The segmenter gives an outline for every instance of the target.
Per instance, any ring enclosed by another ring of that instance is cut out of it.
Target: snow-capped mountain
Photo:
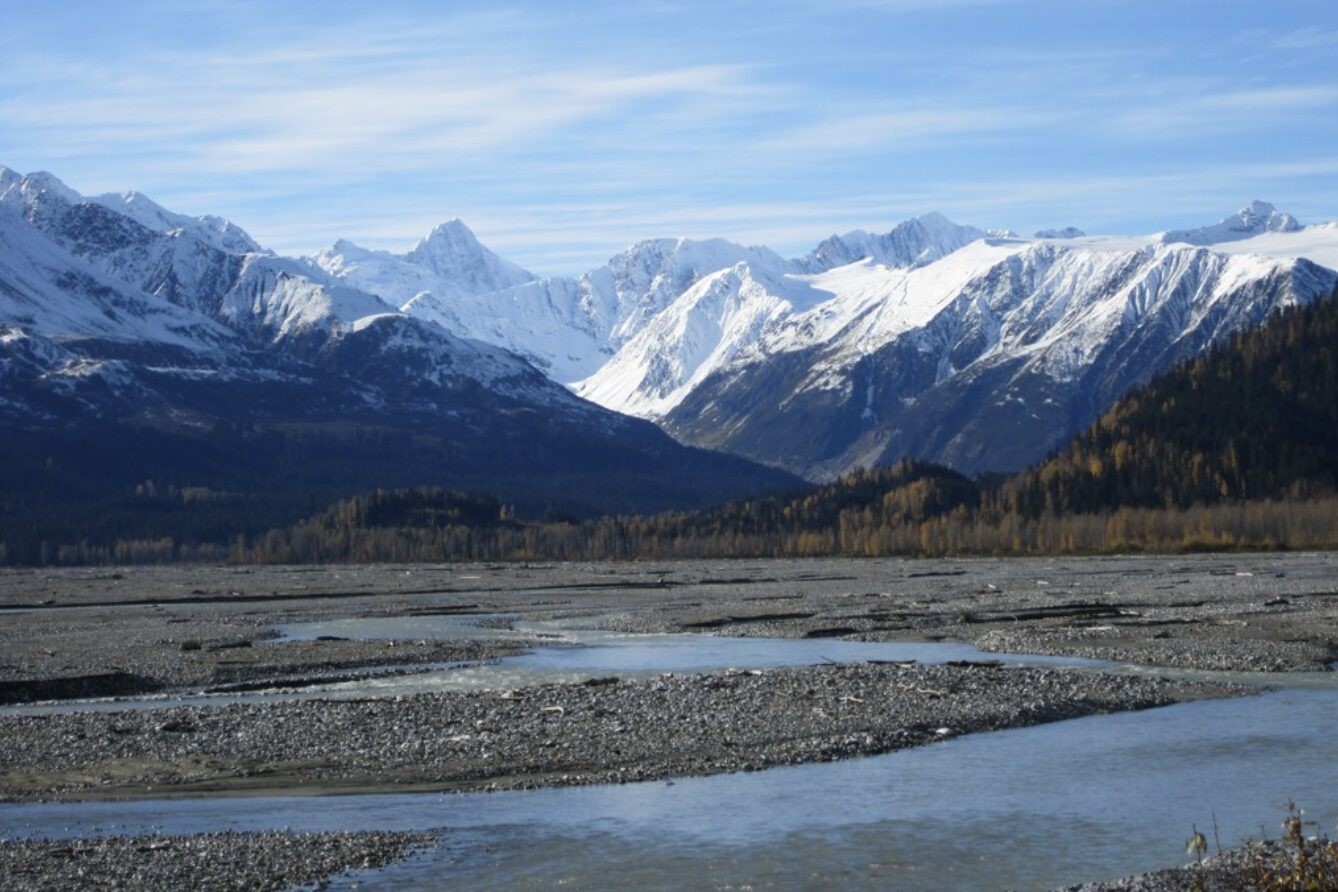
[[[763,334],[799,308],[810,305],[826,295],[784,275],[785,265],[741,262],[697,281],[680,297],[646,323],[594,376],[575,385],[576,392],[595,402],[629,413],[654,418],[666,414],[711,373],[757,343]]]
[[[1196,245],[1214,245],[1251,238],[1264,233],[1272,232],[1291,233],[1305,228],[1290,214],[1279,212],[1271,204],[1255,200],[1238,212],[1213,225],[1191,229],[1166,231],[1159,239],[1164,243],[1186,243]]]
[[[13,304],[4,322],[30,321],[23,329],[69,344],[115,339],[136,343],[168,343],[194,353],[200,362],[222,365],[269,348],[272,356],[324,363],[341,354],[345,342],[366,342],[393,328],[381,346],[387,350],[412,340],[439,362],[425,376],[441,385],[449,368],[456,381],[534,395],[543,392],[546,403],[584,411],[589,408],[542,377],[518,357],[488,345],[471,343],[432,324],[404,315],[375,295],[350,287],[303,262],[255,250],[255,241],[231,223],[212,217],[193,219],[170,213],[137,193],[87,200],[47,173],[21,177],[7,171],[0,182],[9,184],[0,195],[0,237],[9,248],[5,259],[17,267],[6,280]],[[42,312],[18,312],[22,305],[41,306]],[[452,351],[466,355],[468,361],[450,361]]]
[[[830,296],[806,309],[777,314],[751,345],[701,379],[671,407],[656,403],[662,425],[687,442],[729,450],[820,478],[909,455],[941,461],[967,471],[1016,468],[1039,459],[1095,417],[1121,394],[1236,330],[1259,323],[1280,306],[1328,295],[1338,286],[1338,273],[1289,250],[1310,243],[1321,261],[1338,261],[1338,227],[1300,227],[1258,202],[1233,220],[1258,221],[1257,252],[1226,223],[1226,245],[1195,246],[1154,236],[1143,239],[982,239],[918,269],[894,269],[867,260],[795,280]],[[611,394],[601,372],[580,390],[602,400]],[[632,362],[618,356],[607,374]],[[623,402],[629,410],[643,411],[644,402]]]
[[[795,263],[802,272],[816,273],[863,260],[895,268],[909,268],[931,263],[967,244],[992,234],[969,226],[960,226],[934,212],[900,223],[886,234],[876,235],[858,230],[839,236],[833,235],[822,242],[806,257]]]
[[[1256,322],[1281,303],[1309,300],[1333,288],[1332,268],[1338,268],[1338,230],[1307,226],[1259,201],[1216,225],[1133,238],[1089,237],[1077,227],[1043,230],[1028,240],[1009,230],[960,226],[935,213],[916,217],[878,235],[859,230],[826,239],[805,256],[788,261],[768,250],[719,241],[655,240],[640,242],[582,277],[535,280],[490,292],[468,287],[452,297],[444,286],[423,292],[413,275],[385,276],[371,289],[407,312],[526,356],[553,378],[603,406],[655,420],[686,442],[732,451],[804,474],[822,476],[907,454],[946,461],[966,470],[1014,467],[1042,457],[1124,391],[1230,331]]]
[[[484,477],[549,492],[569,504],[626,510],[718,498],[720,486],[742,492],[792,480],[740,460],[684,448],[646,422],[610,412],[580,398],[513,352],[418,318],[308,261],[275,256],[227,220],[174,214],[135,193],[86,199],[48,173],[21,175],[0,166],[0,427],[42,432],[57,453],[65,442],[58,432],[96,425],[109,437],[187,436],[229,425],[270,425],[287,432],[324,428],[396,432],[386,446],[386,460],[402,462],[400,472],[340,457],[339,438],[313,437],[307,446],[364,489],[420,472],[405,482],[449,482]],[[461,224],[446,224],[405,257],[455,294],[529,281],[529,274],[483,250]],[[151,467],[169,475],[218,479],[235,474],[283,489],[287,482],[268,478],[264,435],[243,436],[236,468],[200,467],[200,444],[171,450]],[[596,492],[584,477],[602,468],[623,485]],[[545,474],[541,487],[519,483],[526,472]],[[140,456],[118,455],[113,465],[134,463]],[[38,442],[35,432],[10,442]]]
[[[1260,201],[1214,225],[1136,237],[1088,236],[1075,227],[1040,231],[1031,239],[1006,230],[958,225],[935,213],[908,220],[881,234],[858,231],[828,238],[799,259],[722,240],[654,239],[640,242],[579,277],[539,278],[488,250],[459,219],[442,224],[406,253],[371,251],[344,240],[308,259],[277,257],[225,219],[176,215],[135,192],[85,199],[50,175],[0,170],[0,413],[50,419],[71,412],[148,412],[162,419],[219,410],[228,387],[288,396],[257,403],[281,411],[465,416],[494,431],[521,418],[564,418],[588,436],[635,440],[644,455],[648,427],[592,405],[653,420],[685,443],[726,451],[816,478],[908,455],[946,462],[966,471],[1015,468],[1041,458],[1131,387],[1280,307],[1329,294],[1338,281],[1338,224],[1306,225]]]
[[[365,251],[344,240],[310,259],[313,265],[347,283],[376,294],[413,316],[436,322],[454,332],[506,348],[527,358],[557,381],[570,384],[596,371],[630,337],[704,276],[745,261],[784,268],[786,262],[765,248],[748,248],[722,240],[659,239],[640,242],[580,277],[539,279],[488,251],[459,220],[442,225],[406,255]]]
[[[1274,307],[1332,293],[1338,274],[1304,260],[1272,260],[1167,246],[1108,252],[1041,244],[990,258],[984,248],[953,270],[959,282],[936,290],[903,281],[898,286],[927,298],[898,317],[856,313],[844,327],[827,320],[830,338],[811,337],[809,321],[800,313],[751,351],[701,383],[662,422],[685,440],[784,462],[812,476],[827,477],[857,466],[889,462],[906,455],[932,458],[969,471],[1016,468],[1038,459],[1088,422],[1125,391],[1234,330],[1261,322]]]
[[[594,374],[574,385],[577,392],[616,410],[653,418],[685,442],[732,451],[818,478],[907,455],[940,460],[967,471],[1016,468],[1043,457],[1125,391],[1237,329],[1258,323],[1278,306],[1329,294],[1338,280],[1338,223],[1306,227],[1257,201],[1223,223],[1190,232],[1139,238],[1087,237],[1073,227],[1042,232],[1035,238],[999,237],[932,216],[907,222],[885,236],[835,236],[805,258],[787,263],[737,265],[708,276],[663,310]],[[1189,245],[1216,236],[1221,242]]]
[[[345,239],[309,259],[311,265],[348,285],[376,295],[398,307],[411,302],[432,302],[445,306],[460,299],[510,288],[536,279],[531,273],[501,258],[482,245],[462,221],[454,219],[438,226],[409,252],[402,254],[364,249]]]

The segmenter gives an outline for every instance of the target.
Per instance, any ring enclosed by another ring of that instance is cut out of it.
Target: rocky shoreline
[[[372,869],[388,865],[436,839],[430,834],[374,832],[321,833],[224,832],[195,835],[120,836],[55,840],[0,840],[0,875],[8,892],[54,892],[73,889],[196,889],[211,892],[270,892],[298,887],[323,886],[330,878],[351,871]]]

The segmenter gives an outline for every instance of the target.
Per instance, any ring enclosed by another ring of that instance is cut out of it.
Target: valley
[[[449,856],[462,883],[474,864],[509,876],[508,856],[472,848],[493,807],[467,792],[569,787],[637,791],[691,776],[767,779],[787,765],[840,764],[851,779],[902,757],[1031,730],[1062,735],[1102,714],[1173,715],[1200,702],[1222,704],[1209,724],[1228,734],[1234,702],[1243,716],[1296,699],[1295,730],[1333,705],[1330,665],[1338,654],[1338,601],[1330,555],[1237,555],[1163,558],[734,561],[613,564],[159,568],[6,571],[3,579],[5,652],[0,729],[6,755],[0,770],[0,823],[7,835],[50,834],[49,811],[75,836],[144,833],[146,816],[167,833],[273,830],[220,804],[225,821],[189,804],[201,796],[260,797],[284,825],[312,832],[434,833],[385,841],[421,852],[384,874],[385,882]],[[1074,873],[1029,873],[1074,882],[1172,864],[1135,833],[1129,850]],[[143,684],[93,699],[73,681],[116,671]],[[356,792],[365,809],[308,809],[301,796]],[[838,831],[837,859],[871,845],[858,822]],[[1185,801],[1158,821],[1182,820],[1215,806]],[[1245,786],[1227,814],[1268,807]],[[434,812],[432,791],[449,791],[453,818]],[[775,831],[759,830],[757,858],[793,814],[783,812]],[[762,787],[738,800],[742,813],[767,800]],[[1335,804],[1309,789],[1310,806],[1324,812]],[[1268,796],[1300,795],[1280,777]],[[978,787],[969,794],[988,811],[991,794]],[[855,797],[833,807],[865,809]],[[1082,859],[1054,866],[1076,871]]]

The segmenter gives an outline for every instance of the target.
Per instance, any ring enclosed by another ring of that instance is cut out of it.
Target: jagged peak
[[[425,236],[420,240],[410,254],[430,251],[440,247],[481,246],[475,234],[459,217],[452,218],[437,225]]]
[[[1240,210],[1236,216],[1244,228],[1249,229],[1260,227],[1268,231],[1296,231],[1304,227],[1291,213],[1281,212],[1271,203],[1255,199]]]
[[[864,259],[896,267],[918,266],[935,260],[971,242],[988,236],[986,232],[971,226],[957,224],[938,212],[930,212],[898,222],[886,233],[874,234],[864,230],[853,230],[843,235],[833,235],[824,240],[808,255],[795,263],[808,272],[820,272]]]
[[[401,259],[424,268],[439,276],[455,281],[467,290],[476,293],[507,288],[535,280],[534,274],[499,256],[480,242],[472,230],[460,218],[453,218],[439,224]]]
[[[348,239],[340,238],[335,241],[332,245],[320,252],[321,255],[329,256],[338,255],[359,255],[371,253],[370,249],[367,249]]]
[[[747,246],[721,238],[696,239],[684,237],[660,237],[638,241],[610,259],[607,265],[615,270],[633,266],[661,269],[674,266],[701,274],[732,266],[743,260],[785,265],[785,261],[765,246]]]
[[[904,221],[902,225],[917,223],[927,227],[956,227],[959,225],[942,214],[936,211],[932,211]]]
[[[46,171],[37,171],[26,175],[22,179],[20,187],[26,195],[34,197],[41,194],[48,194],[70,203],[77,203],[83,200],[82,196],[53,174]]]
[[[1183,242],[1191,244],[1202,245],[1245,239],[1268,232],[1294,232],[1305,228],[1292,214],[1278,211],[1271,203],[1255,199],[1242,207],[1236,214],[1228,216],[1215,224],[1194,228],[1168,231],[1160,235],[1161,242]]]

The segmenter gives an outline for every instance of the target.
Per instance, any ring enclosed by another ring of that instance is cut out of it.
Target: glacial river
[[[1200,702],[964,737],[877,757],[721,776],[583,788],[474,794],[405,794],[310,798],[231,798],[0,806],[0,836],[43,836],[240,829],[440,829],[439,844],[403,863],[336,882],[336,888],[603,889],[716,888],[1041,889],[1183,863],[1185,839],[1194,825],[1227,846],[1263,833],[1276,837],[1286,801],[1293,798],[1332,836],[1338,811],[1338,675],[1269,676],[1278,688],[1248,698]],[[480,674],[470,685],[513,686],[542,678],[772,666],[829,660],[997,658],[958,644],[861,644],[836,640],[788,641],[674,635],[630,636],[562,631],[568,643],[484,666],[373,682],[427,685],[431,676],[463,671]],[[410,632],[373,620],[333,630],[326,626],[287,627],[291,638],[327,634],[408,637],[461,634],[459,622],[427,617]],[[1088,662],[1007,656],[1009,663]]]

